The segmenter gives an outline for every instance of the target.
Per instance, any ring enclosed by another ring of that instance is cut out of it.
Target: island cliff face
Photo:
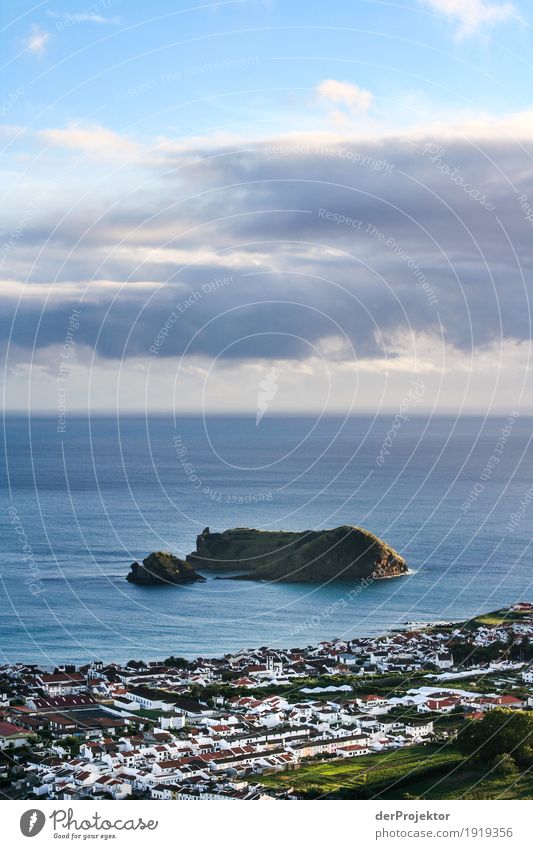
[[[204,577],[198,574],[189,563],[165,552],[155,552],[145,558],[141,564],[137,562],[131,563],[130,572],[127,576],[127,580],[132,583],[146,585],[177,584],[183,584],[198,581],[205,581]]]
[[[197,550],[185,558],[195,568],[240,572],[241,574],[229,576],[243,580],[256,580],[294,582],[323,582],[333,580],[370,578],[374,580],[399,576],[409,572],[405,560],[387,544],[366,530],[348,525],[329,530],[296,532],[280,531],[263,531],[246,528],[236,528],[213,534],[207,527],[197,538]]]

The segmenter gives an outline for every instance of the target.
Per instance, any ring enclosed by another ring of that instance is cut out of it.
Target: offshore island
[[[364,579],[379,580],[408,574],[408,567],[403,557],[386,543],[370,532],[358,527],[346,525],[334,529],[311,531],[265,531],[248,528],[235,528],[219,533],[211,532],[208,526],[196,539],[196,550],[183,560],[165,552],[154,552],[141,563],[133,562],[126,580],[140,584],[180,584],[206,580],[198,570],[228,572],[227,579],[311,583],[337,580]]]
[[[381,636],[340,639],[286,649],[266,647],[246,649],[219,657],[190,660],[172,655],[161,661],[131,660],[124,664],[96,662],[47,668],[35,663],[4,663],[0,669],[0,765],[2,797],[8,799],[98,800],[102,799],[215,800],[322,799],[533,799],[533,603],[522,602],[462,622],[408,623]]]

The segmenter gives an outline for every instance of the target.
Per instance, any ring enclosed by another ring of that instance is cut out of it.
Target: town
[[[94,662],[78,667],[67,665],[48,669],[34,664],[10,663],[0,667],[0,788],[5,799],[59,799],[256,800],[328,797],[370,798],[387,790],[383,783],[375,786],[376,765],[396,764],[397,798],[409,798],[401,766],[423,777],[423,771],[459,763],[454,741],[464,724],[480,722],[491,710],[533,712],[533,604],[524,602],[462,623],[409,624],[380,636],[322,642],[318,645],[284,650],[262,647],[215,658],[186,659],[172,656],[162,662],[133,660],[125,664]],[[337,786],[327,782],[336,774]]]

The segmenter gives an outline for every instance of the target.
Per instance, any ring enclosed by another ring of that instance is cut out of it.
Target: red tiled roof
[[[25,735],[29,733],[26,729],[8,722],[0,722],[0,737],[7,737],[16,735],[21,734]]]
[[[59,683],[69,683],[67,682],[80,683],[85,681],[84,676],[80,673],[57,673],[53,674],[43,673],[39,677],[43,682],[48,684]]]

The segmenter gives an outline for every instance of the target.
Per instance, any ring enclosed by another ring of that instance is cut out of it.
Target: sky
[[[532,412],[530,355],[533,224],[533,10],[530,3],[447,0],[296,2],[244,0],[216,3],[121,0],[28,3],[5,1],[0,12],[1,62],[0,344],[6,410],[51,412],[162,411],[255,414],[323,412],[454,413],[509,414],[514,410]]]

